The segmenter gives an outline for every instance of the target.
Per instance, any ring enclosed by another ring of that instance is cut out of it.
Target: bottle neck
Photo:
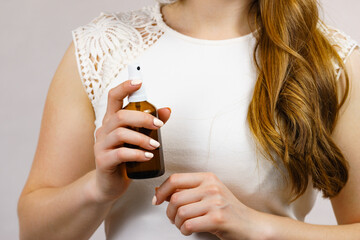
[[[142,85],[140,89],[133,93],[129,95],[128,100],[130,102],[140,102],[147,101],[146,90],[145,92],[145,87]]]

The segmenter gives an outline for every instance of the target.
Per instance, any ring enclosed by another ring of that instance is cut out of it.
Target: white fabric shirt
[[[100,127],[106,110],[108,90],[128,79],[126,64],[134,62],[140,63],[149,102],[159,108],[169,106],[172,110],[171,118],[161,130],[166,171],[165,175],[158,178],[143,180],[134,180],[125,194],[118,200],[105,220],[105,230],[107,239],[130,239],[134,240],[155,239],[218,239],[213,235],[206,233],[194,234],[186,238],[168,219],[166,215],[167,201],[159,206],[151,206],[154,189],[173,173],[184,172],[214,172],[241,202],[250,207],[260,211],[292,218],[302,221],[313,206],[317,192],[310,186],[302,197],[291,203],[290,186],[272,164],[256,152],[256,148],[246,120],[247,112],[256,79],[256,75],[252,56],[256,38],[251,34],[230,40],[203,40],[190,37],[174,31],[164,23],[160,10],[161,5],[157,4],[137,11],[122,13],[103,13],[90,23],[74,30],[73,34],[79,68],[83,83],[95,110],[96,118],[96,128]],[[340,46],[339,53],[345,62],[357,44],[342,32],[320,25],[334,43]]]

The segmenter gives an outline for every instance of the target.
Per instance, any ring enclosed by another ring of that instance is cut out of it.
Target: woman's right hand
[[[90,190],[92,198],[99,203],[113,202],[125,192],[131,181],[126,174],[124,162],[143,162],[152,159],[151,152],[138,149],[133,149],[124,147],[124,143],[135,145],[147,150],[155,150],[159,144],[148,136],[130,129],[127,127],[142,127],[155,130],[161,127],[169,118],[171,112],[169,108],[158,109],[158,115],[160,120],[150,114],[138,111],[128,110],[122,109],[123,105],[123,100],[126,96],[139,89],[142,83],[137,80],[130,80],[122,83],[109,91],[107,109],[103,119],[102,126],[95,132],[96,140],[94,146],[94,150],[96,166],[95,176],[93,179]]]

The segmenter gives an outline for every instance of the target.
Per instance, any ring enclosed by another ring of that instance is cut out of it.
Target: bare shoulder
[[[72,182],[94,168],[94,157],[93,150],[94,138],[93,134],[94,130],[94,112],[90,101],[85,91],[81,81],[76,60],[74,44],[71,43],[64,55],[56,71],[49,88],[43,113],[39,138],[37,147],[31,171],[24,189],[23,194],[44,187],[57,187],[65,185]]]
[[[360,129],[359,125],[360,121],[360,51],[358,45],[348,58],[346,64],[346,69],[349,76],[350,84],[349,95],[339,114],[339,118],[333,133],[333,139],[344,155],[349,164],[349,180],[348,182],[338,196],[332,199],[333,208],[339,224],[343,224],[360,222],[360,205],[358,204],[360,201],[360,187],[358,183],[360,182]],[[340,77],[340,85],[344,85],[344,77]]]
[[[356,45],[354,49],[345,60],[345,66],[349,79],[349,95],[345,103],[343,108],[340,111],[340,118],[342,118],[344,114],[352,110],[352,106],[358,102],[354,101],[356,98],[359,99],[360,89],[359,90],[360,84],[360,47]],[[338,81],[339,93],[341,93],[344,91],[346,84],[344,72],[342,71]]]

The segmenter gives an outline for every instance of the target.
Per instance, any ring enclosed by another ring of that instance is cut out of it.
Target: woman
[[[73,31],[74,40],[61,62],[50,87],[45,107],[39,141],[30,175],[19,201],[20,234],[22,239],[88,239],[104,219],[107,239],[357,239],[360,234],[360,190],[358,186],[360,165],[359,137],[360,101],[360,59],[359,46],[345,35],[322,24],[318,18],[317,4],[315,0],[228,0],[182,0],[169,4],[159,4],[132,12],[112,14],[103,13],[90,23]],[[127,178],[121,163],[132,161],[148,161],[144,151],[125,148],[124,143],[136,144],[147,150],[153,150],[157,144],[150,144],[150,138],[128,129],[128,125],[162,130],[166,175],[159,178],[132,181]],[[157,106],[171,106],[158,109],[159,120],[145,113],[122,110],[126,96],[140,88],[141,80],[127,79],[126,66],[134,60],[142,65],[149,101]],[[331,200],[339,226],[323,226],[304,223],[304,218],[313,206],[317,188]]]

